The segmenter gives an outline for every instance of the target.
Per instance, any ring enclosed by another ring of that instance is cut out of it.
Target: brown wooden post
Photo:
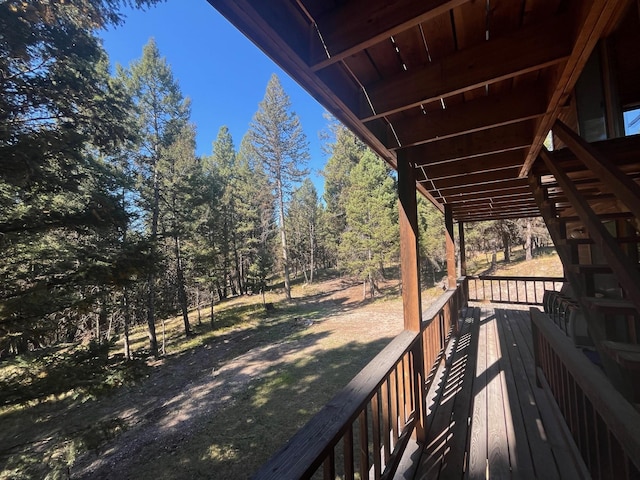
[[[460,252],[460,276],[466,276],[467,274],[466,270],[467,266],[466,259],[465,244],[464,223],[460,221],[458,224],[459,248]]]
[[[455,258],[455,251],[454,232],[452,211],[450,205],[445,205],[445,211],[444,209],[445,219],[446,253],[447,265],[448,289],[455,289],[457,286],[456,263]],[[450,313],[452,317],[450,320],[453,327],[453,334],[458,335],[458,319],[461,305],[460,305],[454,300]]]
[[[401,150],[398,154],[398,184],[400,243],[404,329],[421,333],[422,314],[421,309],[420,269],[419,260],[418,229],[415,168],[413,162],[409,162]],[[416,428],[415,433],[417,441],[422,442],[426,441],[425,430],[426,408],[426,393],[424,389],[426,378],[423,358],[422,341],[419,341],[413,350],[412,354],[414,377],[416,388],[414,394],[416,409]]]
[[[456,288],[456,275],[455,252],[453,217],[450,205],[445,205],[445,225],[446,247],[447,272],[448,282],[448,288]]]
[[[458,226],[459,247],[460,253],[460,275],[465,278],[461,286],[459,287],[463,289],[463,301],[464,305],[459,305],[459,308],[466,307],[468,302],[468,282],[466,278],[467,274],[467,263],[466,259],[464,225],[463,221],[459,221]]]
[[[403,155],[399,155],[398,162],[398,187],[399,209],[400,245],[401,262],[402,290],[404,317],[404,330],[420,331],[421,315],[421,298],[419,273],[418,234],[415,169],[412,163],[408,162]]]

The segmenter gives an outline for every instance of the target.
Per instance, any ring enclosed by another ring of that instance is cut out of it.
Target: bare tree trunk
[[[212,287],[210,290],[210,325],[213,330],[214,327],[214,307],[215,291]]]
[[[163,356],[166,355],[166,329],[165,320],[163,317],[162,322],[162,347],[161,352]]]
[[[200,294],[200,289],[198,286],[196,289],[196,296],[197,312],[198,326],[202,325],[201,317],[201,313]]]
[[[151,355],[158,357],[158,345],[155,327],[155,273],[149,273],[147,280],[148,287],[147,306],[147,317],[148,335]],[[154,163],[153,182],[154,193],[152,211],[151,239],[152,243],[153,260],[156,261],[157,245],[157,237],[159,214],[160,193],[158,168],[157,163],[158,153],[156,148],[156,158]]]
[[[122,305],[124,316],[124,324],[123,328],[124,332],[124,339],[123,352],[126,360],[130,360],[131,356],[129,334],[131,319],[131,315],[129,303],[128,298],[128,290],[126,286],[123,289]]]
[[[111,340],[112,334],[113,323],[114,313],[112,312],[110,316],[109,314],[109,320],[106,337],[106,341],[108,342]]]
[[[312,224],[310,227],[310,279],[310,283],[313,283],[314,278],[315,260],[315,252],[314,229]]]
[[[532,260],[532,223],[530,218],[527,218],[526,224],[525,245],[525,260]]]
[[[280,179],[277,179],[277,185],[279,202],[279,215],[281,235],[283,268],[284,272],[284,287],[287,300],[291,300],[291,290],[289,274],[288,256],[287,237],[286,238],[284,207],[284,195],[282,183]]]
[[[508,234],[504,233],[502,236],[503,241],[504,259],[505,263],[509,263],[510,261],[510,257],[511,249],[510,240]]]
[[[178,299],[180,304],[186,336],[191,334],[190,324],[188,314],[188,310],[187,299],[182,261],[180,246],[180,240],[178,235],[174,235],[174,244],[176,260],[176,273],[177,277]]]

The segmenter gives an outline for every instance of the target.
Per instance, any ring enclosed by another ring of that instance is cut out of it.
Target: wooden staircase
[[[571,295],[582,311],[592,337],[609,378],[629,399],[640,400],[640,388],[633,392],[632,384],[637,382],[640,371],[640,352],[636,366],[630,361],[621,362],[614,350],[618,344],[625,351],[637,349],[640,326],[640,269],[639,258],[640,236],[640,185],[640,164],[636,152],[640,151],[640,137],[628,137],[589,144],[558,120],[553,128],[553,132],[567,148],[552,152],[543,149],[538,160],[528,176],[537,203],[564,267],[565,275],[571,286]]]

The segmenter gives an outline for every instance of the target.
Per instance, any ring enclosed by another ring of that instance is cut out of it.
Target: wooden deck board
[[[459,340],[451,353],[449,373],[442,380],[440,402],[430,418],[427,443],[416,471],[415,479],[487,479],[535,479],[581,478],[572,462],[568,461],[568,447],[545,396],[535,383],[530,320],[527,311],[500,309],[493,310],[485,306],[468,310]]]
[[[512,313],[512,321],[506,321],[510,316],[503,310],[497,310],[497,315],[505,322],[501,322],[502,330],[506,344],[513,346],[508,353],[510,374],[513,378],[516,391],[512,410],[518,409],[514,414],[519,414],[523,425],[534,471],[534,477],[548,479],[558,479],[559,475],[555,463],[555,459],[548,443],[540,415],[534,391],[535,385],[535,378],[527,367],[528,363],[533,370],[533,358],[528,348],[527,338],[518,324],[526,320],[518,313]]]
[[[505,372],[504,365],[500,361],[502,357],[497,338],[497,320],[495,315],[486,318],[487,326],[487,410],[488,456],[488,474],[490,479],[507,479],[511,478],[509,451],[509,446],[506,423],[506,413],[510,408],[508,396],[503,396],[502,386]]]
[[[517,352],[517,346],[512,339],[508,339],[505,331],[507,327],[501,322],[497,322],[498,334],[502,354],[500,362],[505,374],[504,390],[509,401],[508,408],[505,408],[505,420],[508,430],[508,439],[510,447],[510,458],[513,478],[519,478],[527,480],[535,479],[535,472],[531,456],[521,407],[519,400],[517,382],[515,376],[520,358]]]
[[[475,377],[475,365],[477,357],[477,350],[478,344],[472,340],[477,336],[479,331],[480,313],[479,309],[474,309],[467,313],[456,352],[458,354],[459,382],[458,386],[459,390],[456,395],[452,417],[452,426],[469,425],[469,410],[468,406],[471,402]],[[468,441],[466,428],[455,428],[456,432],[449,440],[447,446],[447,454],[441,466],[440,479],[460,479],[462,473],[465,469],[465,461]]]
[[[451,452],[457,452],[461,450],[464,457],[466,438],[466,429],[461,429],[454,427],[460,423],[467,424],[469,412],[468,403],[463,401],[464,398],[471,398],[471,392],[465,393],[462,388],[469,389],[473,382],[473,378],[468,366],[468,359],[475,359],[475,352],[468,351],[474,344],[471,340],[479,320],[479,316],[474,322],[464,323],[459,339],[448,353],[449,372],[436,388],[437,392],[431,392],[431,398],[440,404],[428,418],[428,433],[429,443],[427,448],[429,455],[423,455],[419,469],[420,474],[417,478],[421,480],[443,478],[459,478],[463,466],[454,466],[449,462],[449,458],[456,458]],[[449,472],[454,472],[455,467],[459,469],[457,476],[448,477]],[[463,447],[458,447],[461,442]]]
[[[487,362],[486,349],[487,327],[486,322],[483,322],[485,315],[481,315],[481,318],[478,337],[477,336],[478,345],[476,365],[476,375],[473,388],[473,397],[471,406],[472,412],[470,430],[470,440],[468,462],[468,468],[466,472],[465,478],[474,479],[485,478],[487,466],[487,425],[486,421],[487,405],[486,401],[487,391]]]

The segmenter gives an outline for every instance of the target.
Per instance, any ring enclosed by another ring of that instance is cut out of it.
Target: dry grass
[[[280,291],[266,293],[266,301],[275,304],[275,312],[264,312],[261,296],[235,298],[215,306],[214,330],[210,328],[208,309],[203,311],[200,325],[195,310],[189,315],[196,335],[184,337],[181,317],[165,321],[167,354],[159,360],[148,359],[147,378],[114,389],[110,395],[97,398],[78,397],[74,391],[22,405],[11,405],[0,410],[0,479],[43,478],[85,478],[246,478],[315,413],[402,329],[402,307],[396,280],[383,285],[383,295],[375,300],[362,300],[362,286],[337,277],[309,286],[296,284],[293,291],[294,301],[286,302]],[[510,265],[496,273],[557,275],[554,257],[541,256],[524,265]],[[138,358],[144,358],[147,342],[146,330],[141,326],[132,331],[132,346]],[[424,305],[443,292],[435,286],[423,295]],[[15,365],[5,361],[0,368],[0,378],[8,373]],[[120,345],[111,354],[119,354]],[[162,327],[158,325],[159,341]]]

